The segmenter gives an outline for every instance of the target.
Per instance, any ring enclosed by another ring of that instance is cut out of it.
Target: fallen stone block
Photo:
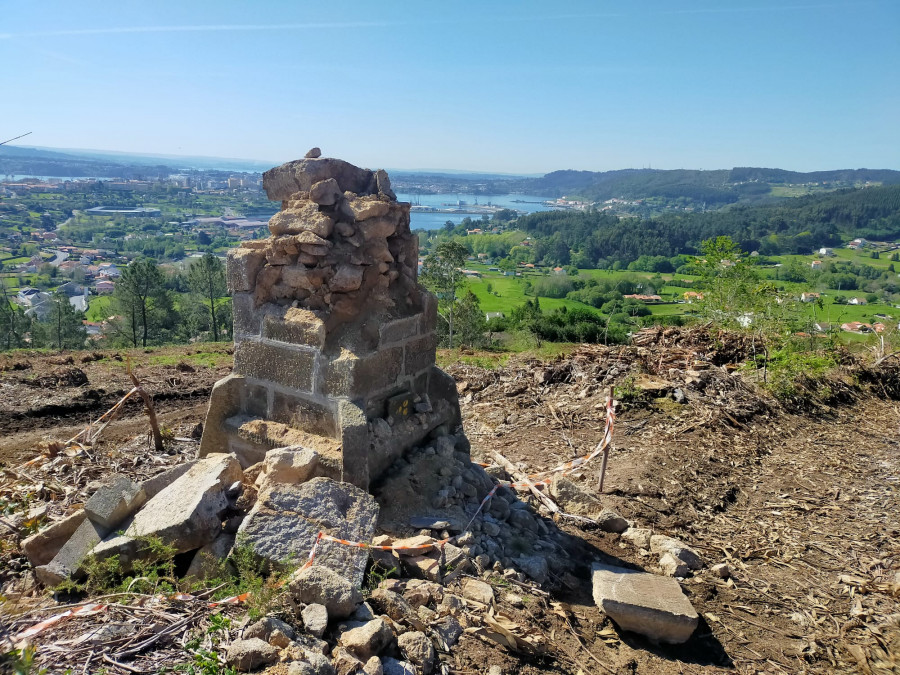
[[[691,570],[698,570],[702,568],[703,562],[698,553],[683,542],[674,538],[663,535],[653,535],[650,540],[650,550],[654,553],[670,553],[684,562]]]
[[[84,508],[86,516],[95,523],[111,531],[146,502],[146,494],[139,484],[122,475],[114,475],[108,483],[100,487],[87,501]]]
[[[229,645],[226,655],[226,663],[240,671],[247,672],[274,663],[278,660],[278,649],[259,638],[252,638],[243,640],[236,640]]]
[[[85,518],[56,555],[49,563],[35,568],[35,575],[40,582],[49,587],[57,586],[64,581],[77,575],[81,569],[85,559],[95,547],[110,530]]]
[[[22,549],[34,568],[52,561],[78,528],[85,520],[86,516],[83,510],[79,511],[53,523],[22,541]]]
[[[100,558],[118,555],[123,566],[128,567],[140,556],[141,539],[150,536],[158,537],[164,544],[171,546],[179,553],[197,549],[214,540],[222,531],[222,515],[228,506],[225,489],[243,476],[240,465],[232,455],[215,454],[200,460],[180,477],[150,500],[131,518],[121,525],[122,534],[113,534],[107,537],[94,548],[93,554]]]
[[[596,604],[623,630],[639,633],[656,642],[682,643],[688,640],[698,624],[699,617],[675,579],[598,563],[592,566],[593,596]]]
[[[258,500],[239,528],[238,537],[254,550],[257,555],[273,564],[282,566],[297,565],[306,560],[320,531],[345,540],[369,542],[374,534],[379,508],[371,495],[348,483],[340,483],[328,478],[318,477],[301,484],[273,484]],[[358,587],[362,585],[368,555],[365,549],[350,547],[330,541],[320,541],[314,566],[332,569]]]
[[[194,460],[175,466],[153,477],[142,482],[141,485],[148,501],[187,472],[190,468],[196,464],[197,460]]]
[[[363,601],[363,597],[358,587],[346,578],[327,568],[319,565],[302,568],[296,572],[289,582],[289,590],[295,601],[308,604],[314,603],[324,605],[329,618],[340,619],[349,617]]]
[[[556,474],[549,488],[550,494],[562,508],[567,513],[592,517],[603,509],[602,504],[599,499],[581,489],[576,483],[560,474]]]

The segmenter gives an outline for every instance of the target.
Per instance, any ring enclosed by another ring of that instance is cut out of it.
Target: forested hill
[[[764,168],[737,167],[730,170],[622,170],[603,172],[575,171],[556,171],[536,179],[530,179],[528,190],[557,197],[583,198],[592,201],[601,201],[613,198],[631,200],[654,198],[670,200],[680,199],[709,208],[718,208],[731,203],[760,201],[773,198],[772,188],[788,185],[814,186],[819,189],[852,187],[867,183],[900,184],[900,171],[859,169],[851,170],[821,171],[806,173]]]
[[[518,218],[516,227],[534,236],[535,261],[569,265],[572,256],[595,263],[632,262],[642,255],[671,257],[680,254],[694,254],[701,241],[721,235],[729,235],[747,251],[757,251],[765,255],[788,253],[809,253],[821,246],[835,246],[850,238],[863,237],[872,240],[894,240],[900,238],[900,185],[839,191],[788,200],[765,206],[737,206],[724,211],[659,216],[651,219],[621,219],[606,212],[541,212]]]

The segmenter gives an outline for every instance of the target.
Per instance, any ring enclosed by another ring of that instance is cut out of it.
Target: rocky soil
[[[33,640],[49,671],[149,672],[195,661],[201,653],[269,673],[352,672],[353,668],[398,672],[539,673],[896,672],[900,669],[900,521],[897,374],[890,370],[875,372],[849,360],[832,400],[801,396],[788,405],[772,400],[731,366],[746,356],[744,344],[715,336],[667,333],[642,338],[632,347],[584,346],[554,363],[514,358],[503,368],[489,369],[456,363],[447,369],[456,378],[473,460],[494,466],[497,452],[527,473],[545,470],[591,451],[603,433],[605,396],[614,385],[618,404],[613,448],[601,494],[598,459],[548,489],[563,510],[577,517],[554,516],[530,494],[501,488],[472,532],[455,542],[469,563],[451,565],[439,554],[437,573],[422,555],[384,557],[345,619],[323,609],[294,582],[272,596],[267,619],[250,621],[244,605],[208,607],[202,601],[154,600],[152,591],[112,598],[106,611],[63,621]],[[228,352],[205,347],[132,352],[135,371],[156,400],[171,438],[164,455],[148,450],[145,421],[136,402],[105,430],[96,446],[70,456],[45,441],[69,439],[90,417],[96,418],[129,389],[123,363],[112,354],[17,354],[0,361],[0,420],[4,469],[0,492],[4,523],[0,567],[3,627],[12,634],[86,598],[48,595],[37,583],[18,543],[33,522],[58,518],[86,501],[112,472],[143,480],[193,457],[210,385],[230,369]],[[383,543],[414,536],[438,539],[454,533],[502,470],[464,465],[457,440],[425,446],[402,461],[374,492],[381,509],[378,531]],[[700,618],[691,638],[682,645],[664,645],[620,628],[594,601],[590,567],[597,562],[645,570],[677,582]],[[21,466],[42,451],[54,461]],[[411,516],[447,521],[411,525]],[[381,578],[387,567],[398,567],[401,577]]]

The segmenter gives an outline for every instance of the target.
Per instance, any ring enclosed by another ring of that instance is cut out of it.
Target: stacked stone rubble
[[[264,174],[264,186],[270,199],[282,201],[282,209],[269,221],[270,239],[246,242],[229,252],[227,266],[228,285],[233,294],[235,350],[234,373],[215,386],[200,453],[235,452],[245,466],[261,459],[269,447],[302,444],[319,452],[321,473],[365,487],[401,453],[441,425],[456,426],[460,419],[454,381],[435,366],[436,300],[417,284],[418,241],[409,228],[409,204],[396,201],[386,172],[365,170],[338,159],[312,157],[276,167]]]

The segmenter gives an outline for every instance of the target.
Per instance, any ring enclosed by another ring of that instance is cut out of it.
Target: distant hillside
[[[540,212],[518,218],[515,226],[535,237],[534,249],[537,263],[570,264],[569,256],[577,252],[585,260],[628,263],[643,255],[672,257],[676,255],[697,253],[701,241],[721,235],[729,235],[747,251],[758,250],[761,254],[810,253],[820,246],[834,246],[856,236],[874,240],[900,240],[900,185],[859,189],[850,189],[785,200],[766,206],[736,206],[728,210],[703,213],[669,214],[644,220],[633,218],[621,219],[607,212]]]
[[[630,200],[654,199],[679,200],[712,209],[739,202],[758,202],[777,198],[779,194],[773,194],[772,188],[788,185],[804,186],[815,183],[819,189],[835,189],[858,186],[867,182],[889,185],[900,183],[900,171],[863,169],[824,171],[805,173],[777,169],[739,167],[729,170],[622,170],[603,172],[571,171],[555,171],[540,178],[531,180],[525,189],[552,197],[566,196],[594,201],[603,201],[615,198]]]
[[[195,170],[233,172],[260,172],[272,167],[273,163],[238,159],[199,157],[182,157],[82,150],[54,150],[20,146],[0,145],[0,175],[16,174],[40,176],[67,177],[73,176],[88,177],[154,178],[184,171]]]

